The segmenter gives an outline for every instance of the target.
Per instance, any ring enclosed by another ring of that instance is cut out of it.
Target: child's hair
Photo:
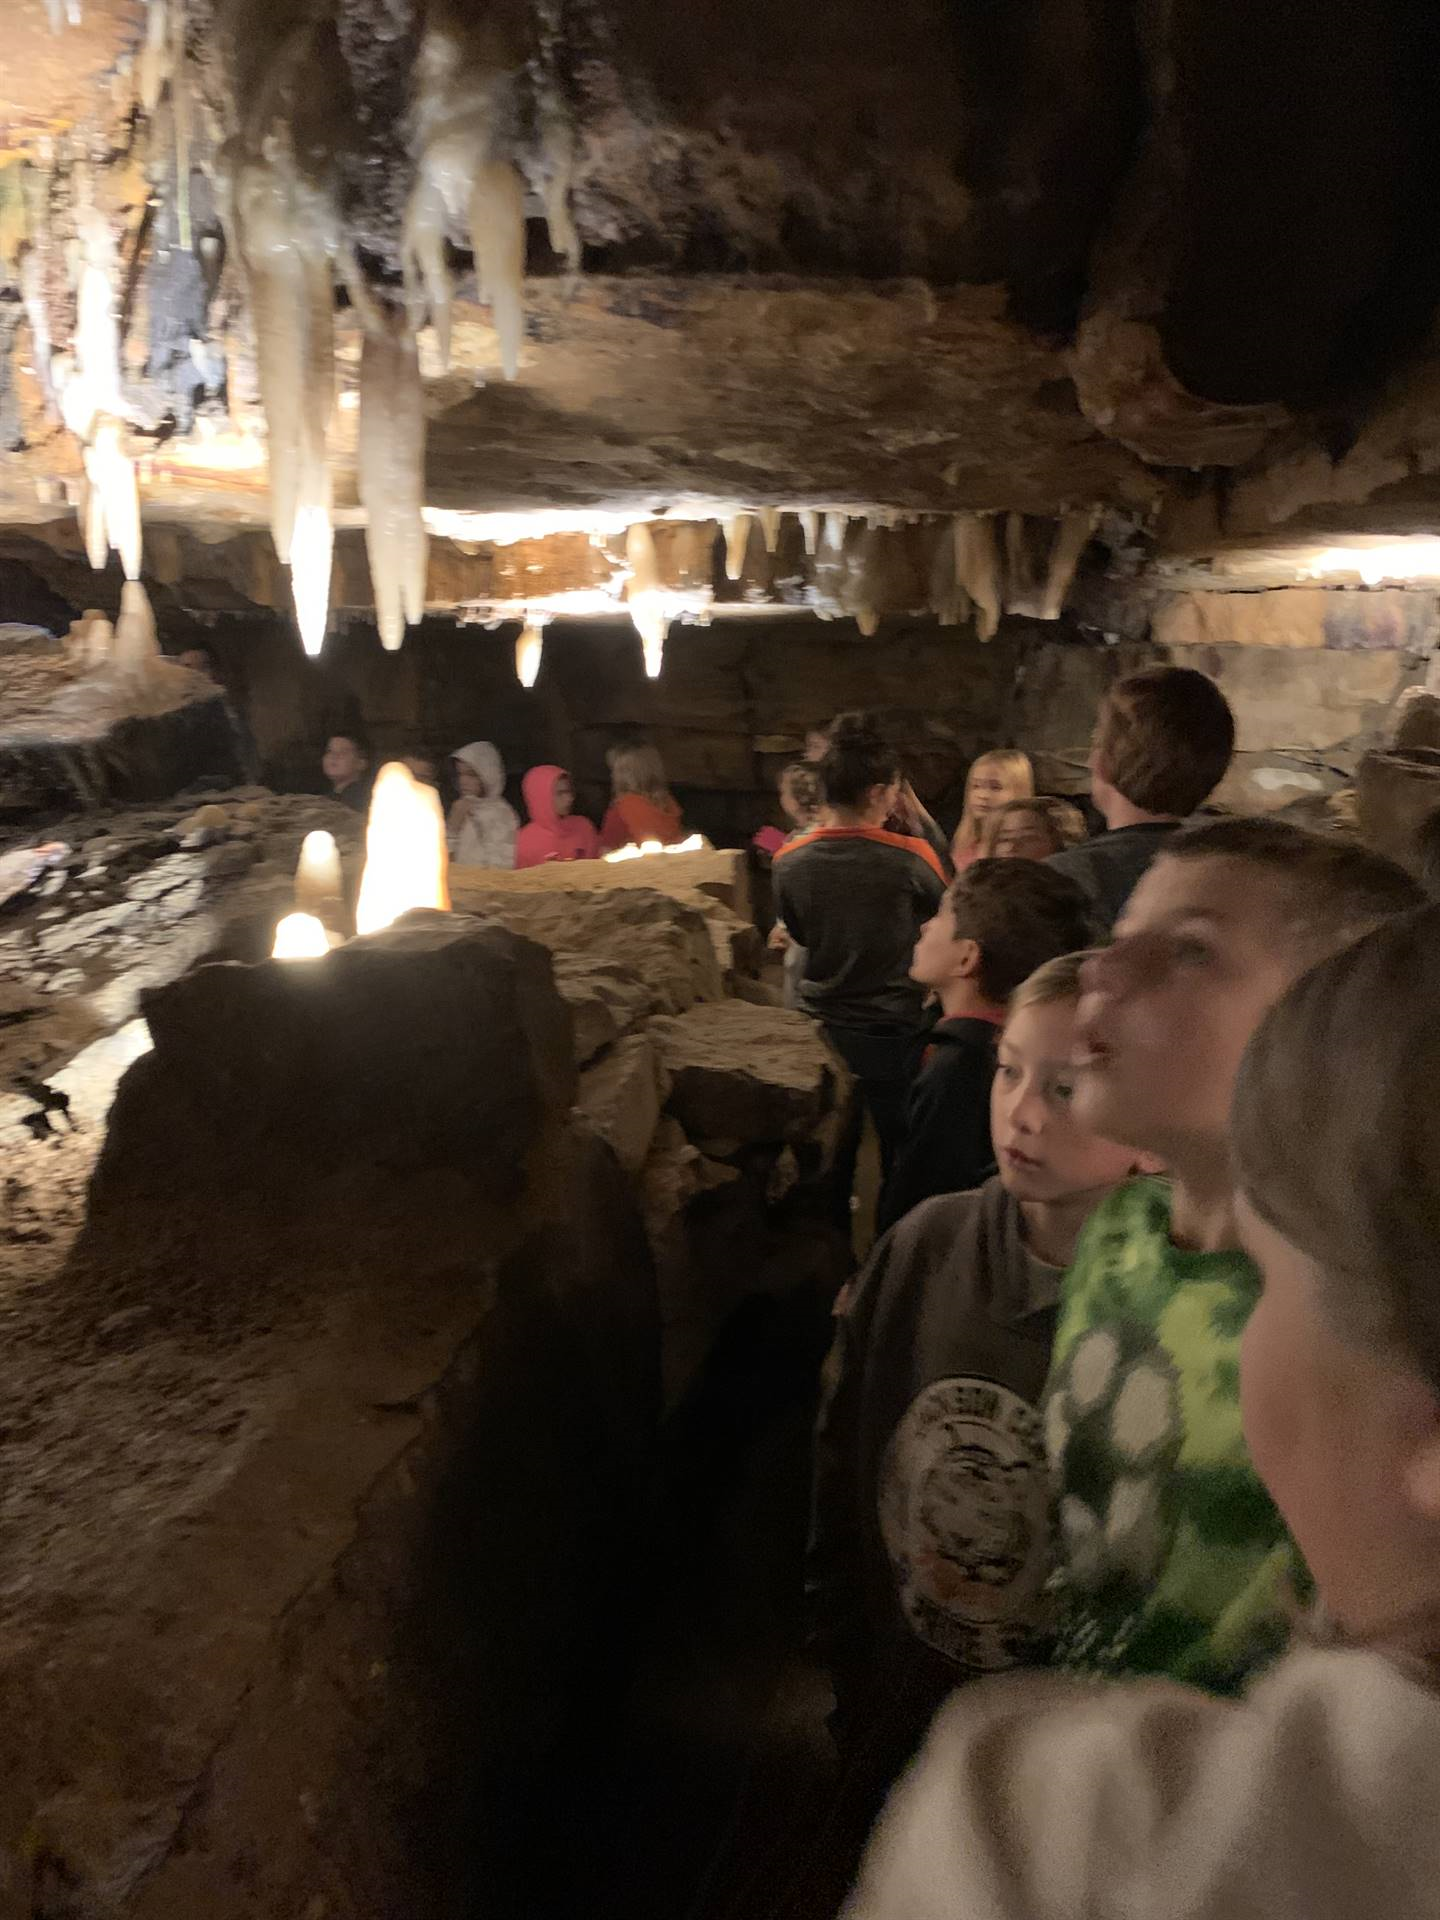
[[[1096,762],[1104,780],[1135,807],[1160,815],[1183,817],[1195,811],[1221,781],[1229,765],[1235,746],[1234,716],[1223,693],[1209,676],[1190,668],[1164,666],[1142,670],[1116,681],[1101,701],[1094,742]]]
[[[959,938],[975,940],[980,949],[977,985],[988,1000],[1001,1005],[1045,962],[1091,944],[1093,933],[1086,896],[1073,880],[1041,864],[1027,861],[979,860],[961,873],[950,888],[947,903]]]
[[[659,802],[668,797],[668,784],[662,757],[653,745],[641,744],[614,748],[608,755],[613,792],[638,794]]]
[[[1042,964],[1015,989],[1008,1002],[1007,1012],[1011,1016],[1027,1008],[1048,1006],[1065,1002],[1078,1002],[1084,990],[1082,976],[1084,965],[1092,956],[1093,949],[1082,949],[1063,954]]]
[[[1324,1308],[1342,1335],[1404,1355],[1440,1395],[1440,1105],[1435,1096],[1440,1070],[1440,907],[1432,906],[1387,921],[1311,969],[1272,1009],[1250,1044],[1238,1079],[1232,1127],[1238,1182],[1256,1212],[1322,1270]]]
[[[900,775],[899,757],[886,743],[873,719],[865,713],[854,712],[837,715],[829,730],[829,746],[818,767],[826,803],[850,809],[861,807],[874,787],[891,785]]]
[[[1422,905],[1425,897],[1418,883],[1400,865],[1356,843],[1267,817],[1229,817],[1195,823],[1170,836],[1156,860],[1235,859],[1270,875],[1283,897],[1285,933],[1308,964],[1365,933],[1382,920]]]
[[[348,741],[368,763],[373,757],[373,751],[368,737],[352,727],[336,726],[329,729],[325,737],[325,742],[327,750],[330,741],[337,738]]]
[[[1436,807],[1424,818],[1416,832],[1414,843],[1414,861],[1420,882],[1431,899],[1440,900],[1440,807]]]
[[[796,807],[808,817],[815,817],[824,802],[824,791],[819,772],[814,764],[802,761],[788,763],[782,772],[778,784],[781,789],[788,785]]]
[[[1034,777],[1032,764],[1027,754],[1017,748],[1001,748],[982,753],[972,763],[967,773],[964,808],[952,842],[952,851],[957,858],[968,853],[980,843],[981,829],[973,813],[970,801],[970,792],[975,775],[982,770],[999,774],[1009,786],[1011,800],[1033,797],[1034,793]]]
[[[987,857],[991,855],[1002,826],[1007,819],[1022,814],[1036,818],[1044,825],[1052,841],[1052,852],[1058,852],[1079,844],[1089,836],[1085,819],[1079,808],[1064,799],[1053,796],[1038,796],[1007,801],[991,815],[985,830],[985,850]]]

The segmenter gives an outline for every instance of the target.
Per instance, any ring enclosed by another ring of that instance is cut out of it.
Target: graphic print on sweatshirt
[[[932,1381],[914,1399],[888,1445],[880,1476],[878,1507],[881,1532],[894,1573],[899,1604],[911,1628],[922,1641],[958,1665],[977,1672],[996,1672],[1025,1659],[1037,1635],[1039,1601],[1048,1569],[1048,1480],[1038,1411],[1014,1392],[985,1378],[960,1376]]]

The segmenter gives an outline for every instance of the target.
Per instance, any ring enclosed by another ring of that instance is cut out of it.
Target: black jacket
[[[799,990],[802,1009],[828,1025],[868,1032],[916,1032],[922,1027],[923,991],[908,976],[919,928],[935,914],[946,887],[940,860],[927,842],[877,828],[816,828],[779,848],[772,863],[776,910],[792,939],[806,950],[805,972]]]
[[[876,1231],[885,1231],[923,1201],[936,1195],[970,1190],[988,1178],[995,1164],[990,1129],[991,1085],[995,1071],[998,1028],[986,1019],[963,1017],[940,1021],[932,1032],[922,1069],[909,1096],[905,1138],[880,1202]]]
[[[1108,938],[1137,882],[1171,836],[1184,823],[1176,820],[1141,823],[1110,831],[1050,857],[1046,864],[1078,883],[1090,899],[1097,938]]]

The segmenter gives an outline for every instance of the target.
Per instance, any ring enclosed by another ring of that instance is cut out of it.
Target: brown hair
[[[981,949],[977,983],[987,999],[1001,1005],[1046,961],[1089,945],[1093,936],[1086,895],[1071,879],[1041,864],[1026,861],[980,860],[965,870],[952,885],[946,898],[960,939],[973,939]]]
[[[970,805],[970,790],[975,774],[981,770],[997,772],[1012,785],[1012,799],[1034,796],[1034,777],[1032,764],[1027,754],[1015,747],[990,750],[978,756],[967,770],[964,808],[951,843],[952,857],[958,860],[980,844],[981,832]]]
[[[652,745],[642,744],[615,748],[608,755],[613,791],[616,795],[627,793],[640,794],[661,804],[670,797],[664,764],[658,750]]]
[[[797,761],[788,764],[781,772],[778,785],[781,790],[788,784],[796,806],[811,817],[818,813],[824,802],[824,789],[816,764],[804,761]]]
[[[1185,827],[1168,838],[1156,859],[1236,859],[1271,876],[1283,897],[1285,930],[1295,946],[1312,961],[1361,936],[1382,920],[1424,904],[1424,892],[1401,866],[1357,843],[1265,817],[1226,817]]]
[[[1101,703],[1094,740],[1095,763],[1100,776],[1125,799],[1146,812],[1181,818],[1195,811],[1221,781],[1229,765],[1235,745],[1234,715],[1224,695],[1211,678],[1191,668],[1166,666],[1147,669],[1122,678],[1109,689]]]
[[[1088,837],[1085,819],[1079,808],[1068,801],[1054,796],[1038,796],[1007,801],[991,816],[985,832],[985,854],[991,857],[1002,826],[1007,819],[1022,814],[1039,819],[1049,832],[1052,842],[1052,851],[1057,852],[1079,844]]]
[[[1440,906],[1388,920],[1302,976],[1270,1011],[1252,1040],[1237,1080],[1232,1129],[1238,1183],[1256,1212],[1322,1270],[1324,1309],[1343,1336],[1402,1354],[1440,1394],[1440,1103],[1434,1097],[1440,1071]]]
[[[1019,985],[1010,997],[1007,1010],[1011,1016],[1026,1008],[1078,1001],[1084,991],[1082,974],[1085,963],[1092,957],[1093,949],[1082,949],[1061,955],[1041,965]]]

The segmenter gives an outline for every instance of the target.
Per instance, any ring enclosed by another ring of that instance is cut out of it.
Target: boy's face
[[[1039,816],[1029,812],[1018,812],[1004,817],[996,827],[991,857],[1043,861],[1056,851],[1052,836],[1045,823]]]
[[[1354,1637],[1368,1636],[1435,1603],[1438,1574],[1428,1572],[1428,1592],[1415,1588],[1415,1568],[1436,1569],[1440,1524],[1421,1491],[1433,1480],[1440,1411],[1427,1384],[1402,1362],[1357,1345],[1335,1332],[1325,1308],[1316,1264],[1255,1213],[1242,1193],[1235,1209],[1241,1242],[1264,1276],[1263,1293],[1246,1326],[1241,1351],[1241,1406],[1248,1449],[1317,1581],[1329,1614]]]
[[[336,790],[348,785],[361,777],[367,765],[366,759],[353,740],[346,736],[330,737],[322,762],[323,773]]]
[[[1087,962],[1077,1028],[1077,1118],[1093,1131],[1169,1160],[1182,1161],[1187,1151],[1223,1149],[1227,1139],[1230,1099],[1243,1052],[1261,1019],[1306,963],[1286,931],[1283,882],[1235,857],[1177,860],[1161,856],[1142,877],[1117,928],[1115,944]]]
[[[973,971],[980,951],[976,942],[958,933],[951,891],[946,892],[934,917],[923,926],[916,941],[909,976],[921,985],[939,990]]]
[[[1002,1183],[1020,1201],[1053,1202],[1109,1188],[1126,1178],[1134,1169],[1136,1153],[1091,1133],[1078,1122],[1073,1105],[1076,1002],[1068,1001],[1025,1007],[1011,1017],[1002,1033],[991,1097],[991,1131]]]

